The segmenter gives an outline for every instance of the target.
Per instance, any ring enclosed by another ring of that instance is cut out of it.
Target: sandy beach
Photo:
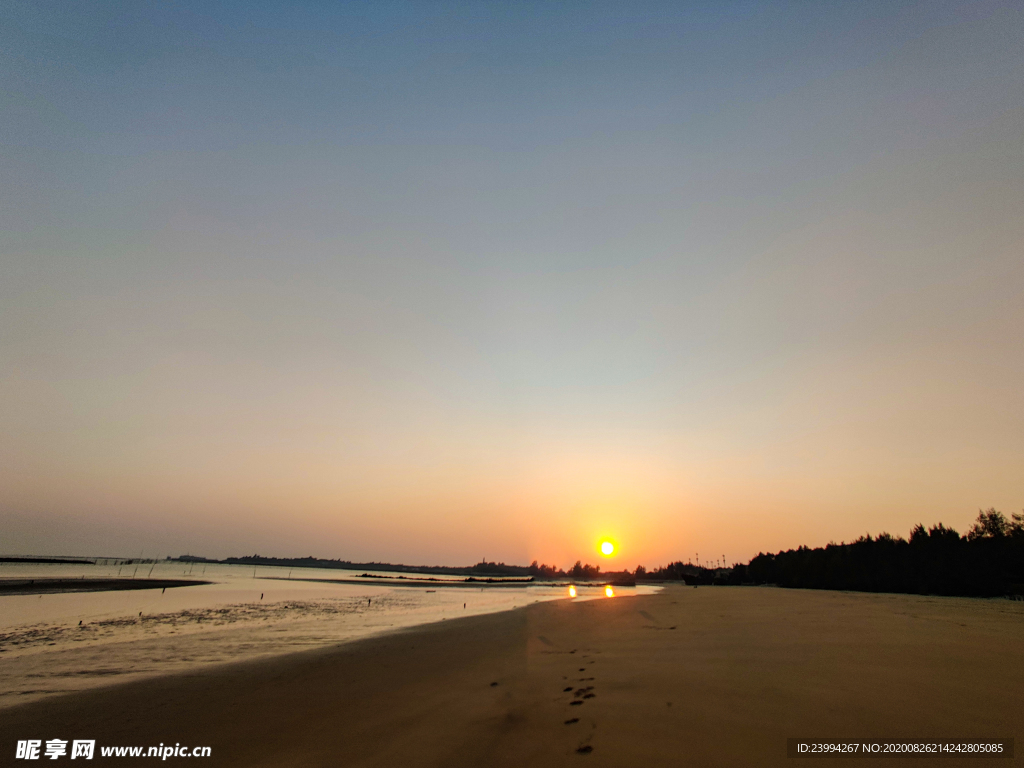
[[[98,745],[210,745],[209,765],[324,766],[770,765],[786,763],[786,738],[1018,738],[1022,735],[1024,604],[1002,601],[751,588],[671,588],[654,595],[584,602],[552,601],[505,612],[436,623],[331,648],[212,668],[47,699],[6,710],[1,725],[4,761],[13,756],[15,739],[96,739]]]
[[[256,660],[338,645],[342,643],[438,621],[504,611],[539,601],[566,599],[567,587],[555,584],[472,584],[451,580],[426,583],[381,579],[338,579],[338,574],[308,568],[299,578],[287,578],[289,569],[266,569],[268,576],[256,576],[252,569],[232,565],[208,567],[207,581],[180,588],[162,588],[160,584],[186,583],[168,578],[181,565],[159,564],[154,566],[161,579],[120,580],[102,576],[103,569],[82,568],[78,575],[54,576],[48,566],[18,577],[0,578],[0,593],[6,584],[24,588],[19,593],[0,595],[0,710],[39,699],[166,675],[184,673],[224,663]],[[580,590],[580,599],[605,599],[600,585]],[[656,591],[658,587],[620,588],[619,595]]]

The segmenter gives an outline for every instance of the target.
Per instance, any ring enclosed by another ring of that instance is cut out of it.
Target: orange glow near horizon
[[[1012,514],[1024,508],[1024,353],[1024,217],[1019,215],[1023,60],[1009,30],[1024,28],[1024,1],[959,14],[956,3],[878,4],[878,11],[804,14],[786,2],[766,20],[719,3],[664,3],[628,19],[532,4],[513,14],[452,18],[408,2],[367,25],[344,14],[317,14],[322,34],[356,42],[324,47],[304,30],[261,28],[267,56],[249,55],[255,40],[231,32],[250,20],[242,5],[166,25],[158,4],[142,5],[124,29],[136,58],[157,63],[178,130],[155,128],[150,68],[123,68],[113,44],[39,46],[32,24],[5,25],[3,35],[34,101],[0,124],[10,201],[0,213],[0,298],[0,555],[136,559],[269,557],[466,568],[481,561],[536,568],[594,596],[618,574],[696,560],[746,563],[758,555],[941,524],[964,533],[982,508]],[[234,82],[260,82],[259,118],[232,123],[230,144],[216,122],[249,98]],[[707,31],[707,44],[648,46],[645,27]],[[537,76],[535,28],[574,39]],[[198,38],[221,53],[173,68],[164,55]],[[282,114],[301,142],[266,142]],[[121,146],[147,148],[103,163],[115,125]],[[590,61],[612,34],[617,65]],[[429,63],[414,92],[402,73],[421,60]],[[600,571],[593,583],[568,576],[576,562]],[[74,168],[75,184],[51,186],[55,168]],[[478,31],[502,44],[480,58]],[[401,125],[400,143],[375,127]],[[726,71],[715,63],[723,45],[731,52]]]

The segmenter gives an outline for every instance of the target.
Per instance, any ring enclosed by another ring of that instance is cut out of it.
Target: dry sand
[[[1024,605],[1013,602],[750,588],[668,588],[655,595],[577,603],[541,603],[513,611],[439,623],[336,647],[57,697],[6,710],[0,723],[0,762],[13,764],[15,739],[92,738],[100,745],[209,744],[214,755],[202,765],[277,766],[649,766],[786,765],[786,737],[873,738],[1016,738],[1017,758],[994,764],[1019,764],[1024,712]],[[573,706],[578,689],[594,695]],[[977,760],[941,760],[949,767]],[[939,761],[913,760],[916,767]]]

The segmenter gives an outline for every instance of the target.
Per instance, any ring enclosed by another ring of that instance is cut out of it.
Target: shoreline
[[[13,749],[12,739],[95,738],[98,745],[194,744],[213,747],[209,765],[318,766],[322,765],[537,766],[574,764],[581,759],[603,765],[787,765],[786,738],[807,736],[839,738],[1019,738],[1018,692],[1024,684],[1024,670],[1016,661],[1024,650],[1024,612],[1018,604],[921,597],[735,587],[699,589],[673,587],[656,594],[606,600],[544,602],[500,612],[419,625],[316,650],[230,664],[51,698],[5,709],[0,750]]]
[[[389,584],[322,584],[285,581],[247,580],[226,585],[212,584],[201,589],[215,591],[156,590],[39,596],[13,596],[2,598],[10,613],[22,611],[22,620],[0,628],[0,710],[33,701],[130,681],[191,672],[239,660],[277,657],[434,622],[513,609],[530,602],[563,599],[561,588],[493,589],[481,584],[477,589],[444,590],[409,584],[412,589],[395,589]]]
[[[528,580],[469,578],[460,580],[450,579],[422,578],[364,575],[349,579],[305,578],[270,576],[255,577],[259,580],[336,584],[388,586],[426,587],[499,587],[506,586],[523,588],[532,586],[547,587],[561,586],[560,584]]]
[[[580,581],[567,580],[559,581],[544,581],[529,579],[468,577],[464,579],[449,578],[445,579],[426,577],[382,576],[371,574],[363,574],[357,577],[349,579],[310,578],[274,576],[257,576],[256,580],[337,584],[418,587],[428,586],[483,588],[502,587],[529,587],[552,588],[573,586],[583,588],[603,589],[607,586],[620,587],[662,587],[665,583],[657,582],[639,582],[610,579],[606,580]]]

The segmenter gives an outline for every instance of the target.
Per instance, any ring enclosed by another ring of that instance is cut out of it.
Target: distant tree
[[[929,540],[947,542],[945,543],[959,542],[961,538],[960,534],[954,529],[945,527],[941,522],[928,529],[928,534]]]
[[[646,575],[646,568],[642,565],[638,565],[635,570],[634,575],[638,578],[642,577]]]
[[[563,574],[556,566],[552,565],[542,564],[538,565],[536,559],[528,568],[529,573],[537,577],[551,579]]]
[[[595,566],[588,564],[582,564],[581,561],[577,561],[567,574],[571,577],[580,580],[588,580],[600,578],[600,566]]]
[[[1010,525],[1003,515],[993,508],[986,511],[980,511],[977,520],[967,534],[968,541],[983,538],[1005,538],[1010,532]],[[1021,518],[1015,514],[1014,518]]]
[[[911,544],[920,543],[927,538],[927,533],[923,525],[919,523],[912,529],[909,540]]]
[[[733,585],[740,585],[746,583],[748,579],[747,567],[742,564],[735,564],[726,578],[727,583]]]

